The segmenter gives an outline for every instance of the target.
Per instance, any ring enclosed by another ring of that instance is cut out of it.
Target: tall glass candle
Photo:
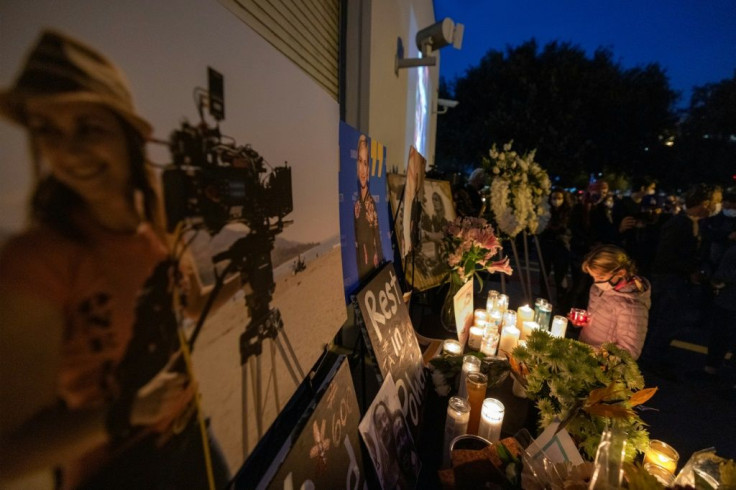
[[[459,397],[451,397],[448,404],[444,433],[443,456],[443,466],[449,466],[450,460],[450,443],[457,436],[466,434],[470,410],[470,404],[466,399]]]
[[[527,305],[522,305],[524,306],[519,307],[517,311],[517,325],[516,323],[517,328],[521,330],[523,325],[523,322],[528,321],[534,321],[534,310]]]
[[[447,339],[443,341],[442,350],[443,354],[454,355],[458,355],[462,354],[462,347],[459,341],[452,339]]]
[[[478,431],[478,435],[486,439],[491,442],[496,442],[500,440],[501,431],[504,415],[504,405],[498,400],[491,398],[486,398],[483,402],[481,412],[481,417]]]
[[[497,351],[500,336],[495,330],[491,329],[486,331],[486,335],[483,337],[480,350],[484,355],[489,356],[495,356]]]
[[[471,355],[464,355],[463,361],[458,388],[458,396],[463,398],[467,398],[466,383],[465,381],[468,374],[474,372],[479,372],[481,365],[481,360],[477,356]]]
[[[676,450],[664,442],[657,440],[650,440],[649,448],[645,452],[644,463],[651,463],[661,467],[674,475],[679,459],[679,455]]]
[[[487,389],[487,376],[479,372],[470,372],[465,379],[468,398],[470,406],[470,414],[468,424],[467,433],[477,435],[481,416],[481,408]]]
[[[539,297],[535,303],[534,314],[534,320],[539,324],[541,328],[545,330],[549,330],[552,313],[552,305],[547,300]]]
[[[501,311],[502,314],[506,312],[508,308],[509,304],[509,299],[508,295],[502,294],[498,295],[498,299],[496,304],[496,308]]]
[[[481,347],[481,343],[484,333],[484,328],[477,326],[472,326],[469,330],[468,347],[472,350],[478,351]]]
[[[489,312],[495,309],[496,309],[499,295],[499,292],[495,290],[489,290],[486,308]]]
[[[503,318],[502,326],[504,327],[509,326],[516,326],[517,322],[517,314],[514,310],[509,310],[504,313]]]
[[[500,339],[499,344],[499,353],[503,355],[503,351],[511,353],[515,347],[516,347],[520,337],[520,332],[517,328],[512,326],[508,326],[503,328]]]
[[[530,335],[531,335],[532,331],[540,329],[540,325],[534,321],[524,321],[522,327],[521,331],[520,340],[526,341]]]
[[[474,320],[475,324],[478,324],[482,322],[486,322],[488,319],[488,311],[484,309],[475,309],[474,312]]]
[[[556,337],[563,338],[565,337],[568,320],[567,318],[561,315],[556,315],[553,319],[551,329],[551,335]]]
[[[488,319],[489,324],[496,327],[497,332],[500,332],[500,328],[502,324],[503,318],[503,314],[499,309],[495,309],[490,311],[489,316],[489,321]]]

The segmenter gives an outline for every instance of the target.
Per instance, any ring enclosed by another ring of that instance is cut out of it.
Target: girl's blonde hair
[[[596,247],[589,252],[585,257],[582,266],[583,272],[588,273],[592,271],[597,271],[605,273],[611,273],[624,269],[628,276],[636,274],[637,269],[635,263],[626,253],[623,249],[614,245],[604,244]]]

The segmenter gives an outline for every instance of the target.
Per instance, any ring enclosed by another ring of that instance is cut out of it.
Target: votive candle
[[[496,290],[489,290],[486,308],[489,312],[495,309],[496,309],[499,295],[499,292]]]
[[[467,430],[467,434],[476,434],[477,436],[481,415],[481,408],[487,389],[487,376],[479,372],[470,372],[465,379],[468,398],[470,406],[470,413]]]
[[[489,312],[489,319],[488,321],[490,325],[495,326],[497,331],[499,331],[502,324],[503,318],[503,314],[499,309],[495,309]]]
[[[442,353],[450,355],[458,355],[462,354],[462,347],[459,341],[452,339],[447,339],[443,341]]]
[[[534,314],[534,320],[539,324],[541,328],[545,330],[549,330],[552,313],[552,305],[546,299],[542,298],[538,298],[535,303]]]
[[[499,345],[499,352],[503,351],[511,353],[515,347],[516,347],[520,337],[520,330],[513,326],[507,326],[502,329]]]
[[[566,330],[568,323],[567,318],[561,315],[556,315],[553,319],[551,329],[551,335],[560,338],[564,338],[566,334]]]
[[[674,475],[679,458],[679,455],[676,450],[664,442],[657,440],[651,440],[648,448],[645,453],[644,463],[648,462],[661,467]]]
[[[487,356],[495,356],[497,351],[499,340],[499,334],[494,330],[487,330],[485,335],[482,340],[480,351]]]
[[[491,442],[496,442],[500,440],[501,430],[505,411],[503,403],[496,399],[492,398],[486,398],[483,402],[481,412],[481,418],[479,424],[478,435],[486,439]]]
[[[469,373],[476,372],[480,371],[481,364],[481,360],[477,356],[471,355],[465,355],[463,358],[463,362],[461,372],[458,389],[458,396],[463,398],[467,398],[466,382],[466,378]]]
[[[523,322],[528,321],[534,321],[534,311],[531,307],[527,305],[522,305],[524,306],[519,307],[517,311],[517,325],[516,323],[517,328],[521,330],[523,325]]]
[[[477,326],[472,326],[469,330],[468,347],[472,350],[478,351],[481,347],[481,343],[483,336],[484,332],[484,328]]]

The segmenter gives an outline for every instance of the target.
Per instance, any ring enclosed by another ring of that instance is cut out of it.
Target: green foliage
[[[609,408],[631,409],[629,400],[634,393],[644,388],[644,380],[637,365],[628,352],[612,344],[604,344],[601,349],[594,349],[586,344],[570,339],[553,337],[544,331],[536,330],[529,337],[525,346],[517,347],[513,352],[514,359],[528,368],[526,393],[529,398],[535,401],[540,414],[539,427],[541,431],[556,418],[563,420],[574,413],[566,427],[583,454],[593,461],[603,431],[608,424],[615,424],[627,434],[626,460],[631,461],[638,451],[643,452],[648,445],[649,439],[644,422],[633,412],[624,417],[595,416],[587,411],[588,404],[597,403],[602,410]],[[607,389],[599,393],[602,399],[591,402],[590,397],[592,390]]]

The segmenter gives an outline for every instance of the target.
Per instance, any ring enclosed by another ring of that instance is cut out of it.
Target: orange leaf
[[[591,406],[611,397],[613,395],[619,390],[615,383],[612,383],[607,386],[608,387],[595,389],[591,391],[586,402],[586,406]]]
[[[584,407],[585,411],[592,415],[611,418],[627,418],[634,415],[632,410],[621,405],[600,404]]]
[[[652,388],[648,388],[644,389],[638,391],[632,395],[629,401],[631,406],[636,406],[642,404],[646,402],[655,394],[658,389],[656,386]]]
[[[508,352],[504,350],[503,352],[505,353],[509,361],[512,371],[516,373],[517,375],[522,376],[523,376],[521,366],[515,358]]]

